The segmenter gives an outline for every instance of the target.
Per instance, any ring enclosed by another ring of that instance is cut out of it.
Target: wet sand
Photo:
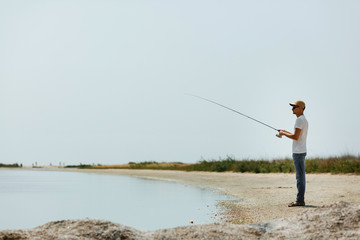
[[[225,201],[221,204],[224,206],[223,219],[228,222],[235,223],[254,223],[265,222],[285,217],[292,217],[297,215],[304,210],[343,201],[360,205],[360,176],[354,175],[309,174],[306,175],[306,194],[305,196],[306,206],[289,208],[287,204],[295,200],[297,191],[296,186],[295,174],[260,174],[240,173],[224,172],[226,173],[208,172],[190,172],[158,170],[128,170],[123,169],[89,170],[75,170],[81,172],[91,172],[105,174],[131,176],[177,182],[190,185],[212,189],[240,198],[240,201]]]

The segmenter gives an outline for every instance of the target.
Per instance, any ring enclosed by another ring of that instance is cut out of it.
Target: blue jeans
[[[306,185],[305,172],[305,161],[306,153],[302,153],[298,154],[297,153],[293,153],[293,161],[296,173],[297,187],[298,192],[297,195],[297,201],[300,202],[304,202],[305,189]]]

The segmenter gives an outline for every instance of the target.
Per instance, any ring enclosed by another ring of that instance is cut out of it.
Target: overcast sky
[[[293,131],[295,118],[288,103],[301,99],[307,103],[305,114],[309,122],[308,157],[322,157],[346,154],[360,155],[359,127],[360,51],[360,1],[316,0],[307,1],[211,0],[32,0],[0,0],[0,163],[43,164],[73,164],[84,163],[117,164],[142,161],[191,162],[223,158],[230,156],[239,159],[269,159],[291,157],[291,140],[275,138],[276,131],[215,105],[187,95],[189,93],[208,98],[247,114],[274,127]]]

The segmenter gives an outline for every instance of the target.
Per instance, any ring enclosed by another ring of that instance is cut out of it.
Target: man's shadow
[[[318,206],[312,205],[307,205],[303,206],[303,208],[318,208]]]

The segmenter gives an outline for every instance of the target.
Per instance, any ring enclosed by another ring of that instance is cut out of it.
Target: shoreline
[[[286,203],[296,195],[295,174],[257,174],[225,172],[221,173],[209,172],[191,172],[156,170],[119,170],[115,169],[101,170],[77,169],[65,170],[71,172],[105,174],[128,176],[169,181],[210,189],[242,198],[241,200],[228,200],[222,201],[223,207],[227,210],[222,216],[222,221],[210,224],[194,224],[156,230],[143,231],[127,226],[104,220],[88,219],[52,221],[30,229],[6,230],[0,231],[0,239],[61,239],[65,236],[72,239],[87,239],[91,240],[106,239],[131,239],[135,240],[180,239],[279,239],[359,239],[360,213],[360,188],[358,184],[360,176],[352,175],[307,174],[307,194],[305,207],[288,208]],[[51,172],[57,169],[43,169]]]
[[[169,170],[146,170],[124,169],[77,169],[69,171],[103,174],[129,176],[176,182],[214,190],[242,199],[237,201],[227,200],[221,201],[220,206],[225,209],[220,214],[224,222],[239,224],[247,224],[272,221],[281,218],[296,216],[306,209],[318,207],[344,201],[352,204],[356,204],[360,205],[360,175],[306,174],[306,194],[305,196],[306,206],[302,207],[288,208],[287,204],[295,200],[297,192],[295,174],[274,173],[262,174],[245,173],[223,172],[189,172]]]

